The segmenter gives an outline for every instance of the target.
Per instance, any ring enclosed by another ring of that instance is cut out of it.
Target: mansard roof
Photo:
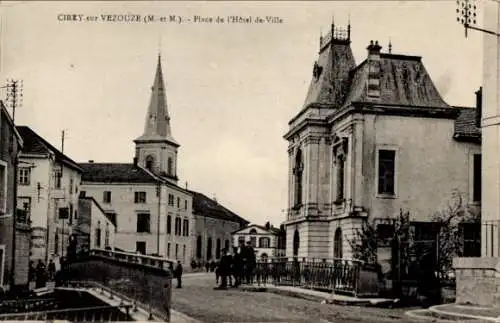
[[[434,84],[419,56],[398,55],[394,54],[380,53],[380,98],[375,103],[383,105],[447,108],[450,107],[442,98]],[[354,102],[374,102],[368,99],[367,88],[369,70],[368,61],[366,60],[351,72],[351,85],[344,106]]]
[[[16,128],[23,140],[23,146],[21,152],[27,154],[45,154],[49,155],[53,154],[55,156],[55,160],[78,172],[82,172],[82,168],[74,161],[60,151],[39,135],[28,126],[16,126]]]
[[[336,107],[340,107],[344,101],[345,95],[348,89],[349,83],[349,72],[356,66],[353,54],[350,45],[349,34],[339,38],[337,34],[331,32],[321,39],[319,56],[313,67],[313,75],[306,97],[304,104],[304,108],[312,104],[331,104]]]
[[[458,139],[463,139],[467,140],[468,139],[477,140],[481,138],[481,129],[477,126],[476,122],[477,114],[477,109],[468,107],[454,107],[459,109],[460,113],[455,121],[455,132],[454,136]]]
[[[190,191],[193,196],[193,214],[198,215],[219,219],[238,223],[243,226],[246,226],[249,222],[228,209],[213,199],[212,199],[201,193],[194,191]]]
[[[142,168],[131,163],[80,163],[80,166],[83,168],[82,181],[86,182],[107,183],[125,183],[140,184],[138,183],[147,184],[158,183],[159,181],[157,178]]]

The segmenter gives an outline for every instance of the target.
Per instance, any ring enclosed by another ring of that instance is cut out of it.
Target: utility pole
[[[61,152],[64,153],[64,146],[65,134],[65,130],[62,130],[61,139]]]
[[[465,29],[465,36],[467,39],[468,33],[468,29],[470,29],[482,32],[498,37],[500,37],[500,34],[494,31],[487,30],[476,26],[477,22],[477,11],[476,0],[457,0],[457,7],[456,11],[457,15],[457,21],[463,25]],[[500,3],[500,0],[489,0],[495,2]]]
[[[18,175],[17,177],[18,169],[18,156],[19,152],[18,150],[14,151],[13,147],[9,147],[9,151],[13,162],[14,176],[14,185],[13,198],[14,200],[12,214],[12,239],[10,283],[13,289],[15,285],[16,242],[17,218],[17,195]],[[8,82],[7,85],[2,87],[7,89],[7,106],[12,107],[12,113],[13,127],[11,135],[11,145],[15,145],[15,140],[14,136],[15,128],[15,109],[22,104],[22,81],[13,80]]]

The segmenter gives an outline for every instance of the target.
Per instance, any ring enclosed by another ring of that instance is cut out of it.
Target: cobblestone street
[[[286,322],[290,323],[297,322],[305,323],[332,322],[414,322],[403,313],[408,309],[387,309],[345,306],[321,304],[317,302],[262,292],[258,293],[240,291],[235,289],[225,290],[212,290],[215,285],[215,278],[213,273],[202,273],[200,274],[189,274],[184,277],[182,289],[173,289],[173,309],[206,323],[237,322]]]

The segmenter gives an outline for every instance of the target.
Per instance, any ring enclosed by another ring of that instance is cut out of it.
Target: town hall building
[[[425,67],[421,57],[393,53],[390,44],[388,52],[381,52],[381,46],[374,40],[367,46],[367,58],[356,65],[351,47],[351,26],[339,28],[332,24],[330,32],[319,40],[319,59],[312,65],[312,79],[302,109],[289,121],[289,130],[284,137],[289,142],[288,197],[286,257],[306,257],[328,259],[353,257],[350,242],[356,230],[367,220],[396,218],[401,210],[409,211],[412,222],[416,222],[415,236],[429,234],[424,223],[431,221],[434,214],[448,205],[454,192],[459,192],[467,206],[479,208],[481,198],[481,165],[480,132],[476,122],[476,108],[452,107],[443,100]]]
[[[81,194],[93,198],[99,202],[104,211],[114,219],[116,224],[115,249],[180,260],[183,264],[190,264],[193,260],[202,262],[210,260],[219,254],[224,242],[230,240],[232,232],[247,224],[248,222],[205,195],[178,186],[178,150],[180,145],[174,138],[172,134],[166,98],[164,81],[160,55],[159,57],[143,134],[135,140],[135,156],[132,163],[97,163],[93,161],[80,164],[83,170]]]

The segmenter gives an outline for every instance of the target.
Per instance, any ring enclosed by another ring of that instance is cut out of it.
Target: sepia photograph
[[[500,316],[500,25],[500,0],[396,1],[0,1],[0,321],[118,322],[135,321],[184,323],[497,322]]]

